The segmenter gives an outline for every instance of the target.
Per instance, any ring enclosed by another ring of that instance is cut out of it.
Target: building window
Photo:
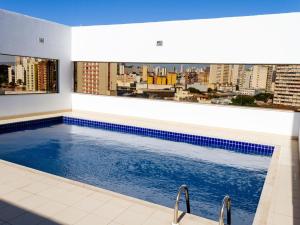
[[[0,54],[0,95],[10,95],[33,94],[39,94],[58,93],[58,60],[32,57],[16,56]]]

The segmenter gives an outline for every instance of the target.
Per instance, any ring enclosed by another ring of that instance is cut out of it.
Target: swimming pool
[[[220,204],[226,193],[232,197],[232,210],[233,224],[240,225],[247,225],[252,223],[264,182],[270,160],[268,156],[242,153],[172,141],[143,136],[67,124],[60,124],[60,120],[56,124],[52,125],[44,124],[45,127],[26,129],[30,123],[17,131],[7,133],[3,132],[0,136],[0,158],[12,162],[50,173],[86,183],[127,195],[173,208],[178,187],[183,184],[188,184],[190,191],[191,213],[217,221]]]

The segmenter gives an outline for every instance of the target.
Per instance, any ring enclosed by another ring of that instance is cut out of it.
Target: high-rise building
[[[250,69],[246,69],[243,74],[241,74],[239,81],[239,87],[241,90],[245,89],[249,89],[250,87],[252,76],[252,72],[253,74],[252,68],[248,68]]]
[[[210,67],[209,84],[222,84],[222,85],[231,83],[231,65],[225,64],[212,64]]]
[[[45,61],[41,61],[39,62],[38,63],[38,67],[37,65],[38,71],[37,69],[38,90],[41,91],[46,91],[48,86],[47,79],[47,62]]]
[[[158,75],[156,76],[160,75],[161,71],[159,66],[155,67],[155,75]]]
[[[25,68],[22,66],[24,65],[18,64],[15,67],[15,81],[17,84],[21,84],[25,83]]]
[[[37,80],[38,74],[38,68],[37,64],[33,58],[29,58],[24,61],[23,62],[25,67],[26,75],[26,90],[29,91],[37,91],[38,89],[38,78]]]
[[[184,73],[184,65],[181,64],[180,71],[181,74]]]
[[[57,82],[57,65],[55,61],[53,61],[49,60],[47,63],[47,85],[48,83],[47,91],[53,92],[57,92],[58,91]]]
[[[125,65],[121,64],[119,66],[119,75],[124,75],[125,73]]]
[[[203,85],[207,85],[209,81],[209,70],[207,69],[203,71],[198,73],[198,75],[197,82]]]
[[[109,63],[87,62],[77,62],[76,68],[77,78],[77,91],[79,92],[92,94],[105,95],[116,95],[117,85],[116,86],[117,70],[117,63]]]
[[[161,74],[162,76],[166,76],[167,74],[167,68],[165,66],[163,69],[162,67]]]
[[[231,68],[231,84],[234,86],[239,84],[239,80],[242,75],[245,71],[245,65],[232,65]]]
[[[14,73],[13,66],[9,67],[8,68],[8,83],[10,84],[11,83],[15,83],[15,77]]]
[[[147,65],[143,65],[142,70],[142,81],[147,81],[148,73],[148,66]]]
[[[14,66],[10,66],[8,69],[8,82],[11,83],[17,84],[21,84],[25,83],[25,72],[24,68],[21,64],[17,64]]]
[[[267,78],[266,91],[269,92],[274,92],[275,83],[276,75],[276,65],[269,65],[268,68],[268,74]]]
[[[267,84],[267,80],[269,67],[265,65],[254,65],[252,69],[252,75],[251,77],[250,88],[255,89],[266,89]]]
[[[276,68],[276,78],[275,83],[274,98],[273,103],[275,104],[296,107],[300,107],[300,65],[277,65]]]

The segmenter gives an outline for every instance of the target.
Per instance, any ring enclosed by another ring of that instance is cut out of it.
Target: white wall
[[[263,132],[291,136],[298,137],[298,134],[300,122],[300,113],[295,113],[291,111],[287,111],[266,109],[262,109],[243,107],[212,105],[208,105],[193,103],[183,103],[159,100],[137,99],[125,97],[97,96],[81,94],[72,94],[73,110],[84,110],[103,113],[144,118],[179,122],[197,125],[243,130],[250,131]]]
[[[125,62],[142,62],[215,63],[279,63],[300,64],[300,29],[298,29],[300,22],[300,13],[289,13],[287,14],[280,14],[256,16],[213,19],[192,20],[154,23],[147,23],[120,25],[92,26],[82,27],[72,27],[73,38],[72,43],[72,60],[77,61],[102,61]],[[164,40],[164,47],[156,47],[156,40]]]
[[[70,60],[71,56],[71,30],[69,27],[46,21],[2,10],[0,10],[0,53],[7,54],[29,56],[58,59],[59,61],[59,68],[60,94],[48,94],[13,96],[0,96],[0,117],[39,112],[53,111],[67,109],[71,109],[72,76],[72,64]],[[45,43],[40,45],[39,41],[39,37],[45,37]]]
[[[78,94],[72,94],[72,64],[70,60],[132,62],[231,63],[300,63],[300,29],[297,29],[300,19],[300,13],[234,18],[200,20],[122,25],[81,27],[71,28],[54,23],[0,10],[0,53],[59,59],[60,93],[43,95],[0,96],[0,117],[21,114],[59,110],[71,108],[73,103],[73,109],[140,117],[154,119],[159,119],[210,126],[266,132],[297,136],[300,122],[299,113],[283,111],[220,106],[183,103],[102,96],[94,96]],[[157,40],[164,40],[164,46],[159,48],[155,46]],[[38,41],[39,37],[45,37],[45,44],[41,45]]]
[[[300,22],[300,13],[281,14],[243,17],[197,20],[154,23],[77,27],[72,27],[72,61],[79,61],[145,62],[195,63],[217,63],[274,64],[279,63],[300,64],[300,29],[298,29]],[[73,109],[84,110],[130,116],[136,116],[145,118],[166,120],[210,126],[274,133],[293,136],[297,137],[300,121],[300,114],[286,111],[262,109],[253,109],[245,108],[195,104],[122,98],[102,96],[93,96],[77,94],[73,94]],[[156,40],[164,40],[164,47],[156,47]]]

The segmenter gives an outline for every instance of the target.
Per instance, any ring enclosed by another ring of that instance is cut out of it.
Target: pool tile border
[[[105,122],[82,119],[64,116],[63,119],[63,123],[73,125],[102,129],[133,134],[139,135],[178,142],[182,142],[195,145],[208,147],[215,148],[219,148],[227,150],[232,151],[249,154],[253,154],[267,156],[272,156],[275,146],[256,144],[216,138],[194,135],[168,131],[145,128],[134,126],[124,125]]]
[[[34,129],[63,123],[71,125],[75,125],[94,128],[126,133],[150,137],[166,140],[178,142],[182,142],[195,145],[214,148],[218,148],[241,153],[268,156],[272,156],[275,146],[256,144],[252,143],[229,140],[219,138],[215,138],[196,135],[174,132],[167,131],[133,126],[90,120],[86,119],[76,118],[65,116],[59,116],[57,117],[47,118],[43,119],[31,120],[19,122],[4,124],[0,124],[0,134],[6,133],[13,132],[25,129]]]
[[[14,132],[26,129],[35,129],[63,123],[63,117],[61,116],[57,117],[45,118],[41,119],[29,120],[18,122],[8,123],[4,124],[0,124],[0,134]]]

